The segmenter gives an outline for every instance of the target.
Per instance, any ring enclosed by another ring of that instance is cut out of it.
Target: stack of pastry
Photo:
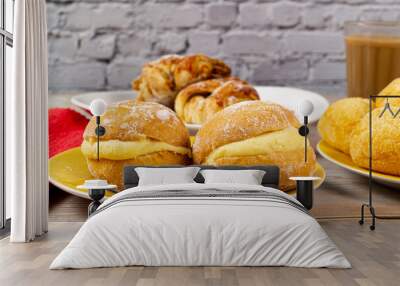
[[[225,165],[261,165],[265,164],[278,165],[281,171],[280,187],[284,190],[295,188],[294,183],[287,178],[291,176],[307,176],[313,174],[316,166],[314,150],[308,144],[309,160],[304,163],[304,139],[298,133],[299,123],[292,112],[278,105],[260,101],[256,90],[245,81],[230,76],[231,70],[226,64],[219,60],[202,55],[180,56],[175,55],[165,57],[145,65],[140,76],[131,85],[138,93],[137,99],[116,104],[109,107],[100,120],[106,131],[100,142],[100,158],[97,160],[96,129],[95,118],[90,121],[85,131],[81,148],[93,176],[117,185],[121,188],[123,183],[122,174],[125,165],[179,165],[192,163],[192,151],[195,164]],[[188,131],[183,122],[202,124],[191,151]],[[168,107],[175,107],[175,112]]]
[[[179,92],[175,101],[175,110],[177,114],[184,122],[188,123],[203,124],[216,113],[226,107],[242,101],[255,100],[260,100],[257,91],[250,85],[246,82],[237,78],[225,78],[223,79],[214,79],[200,82],[190,85]]]
[[[372,132],[373,136],[372,153],[372,169],[382,173],[400,176],[400,151],[400,122],[399,118],[393,118],[390,113],[385,113],[381,116],[383,109],[381,106],[372,111]],[[369,129],[369,114],[366,114],[352,133],[350,147],[350,154],[352,159],[356,165],[366,168],[369,168],[369,138],[370,134]]]
[[[367,99],[355,98],[345,98],[334,103],[330,106],[319,121],[318,128],[320,134],[323,140],[331,146],[349,155],[355,164],[364,168],[369,168],[369,141],[370,137],[369,106],[369,102]],[[399,176],[400,172],[399,162],[400,160],[400,122],[399,117],[395,118],[385,107],[386,100],[383,98],[377,100],[376,104],[373,104],[372,119],[372,160],[372,169],[379,172]],[[400,83],[400,80],[395,81],[380,93],[380,95],[388,95],[395,85]],[[395,99],[388,100],[395,113],[400,107],[400,101]],[[400,86],[395,93],[400,93]]]
[[[146,64],[142,69],[141,75],[132,82],[132,88],[138,92],[137,101],[148,101],[157,102],[172,108],[174,105],[175,98],[179,91],[190,84],[204,80],[227,77],[231,75],[231,69],[222,61],[200,54],[184,56],[173,55],[165,56],[155,61]]]
[[[258,100],[259,97],[256,90],[246,82],[237,78],[230,77],[231,69],[222,61],[200,54],[186,56],[170,55],[149,63],[144,66],[141,74],[137,79],[132,82],[132,88],[138,92],[137,102],[143,102],[148,101],[160,103],[169,107],[174,107],[179,117],[186,123],[192,123],[201,124],[207,120],[213,115],[224,108],[235,103],[247,100]]]

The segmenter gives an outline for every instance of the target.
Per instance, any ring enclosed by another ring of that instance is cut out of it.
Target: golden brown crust
[[[375,107],[384,107],[387,102],[391,105],[390,106],[394,109],[394,112],[396,112],[400,106],[400,98],[385,98],[381,95],[379,95],[383,98],[377,98],[376,101]],[[398,108],[393,108],[396,107]]]
[[[229,76],[231,71],[229,67],[223,62],[201,54],[194,54],[196,55],[182,56],[173,55],[163,57],[156,61],[151,62],[143,66],[141,75],[137,79],[132,82],[132,88],[138,91],[137,101],[146,101],[157,102],[167,106],[172,107],[176,96],[181,89],[192,83],[208,79],[224,77]]]
[[[135,103],[133,99],[126,101],[114,104],[108,107],[105,113],[101,117],[101,125],[105,127],[106,131],[105,135],[101,137],[102,141],[108,140],[135,141],[142,139],[149,139],[167,143],[175,146],[188,147],[190,146],[189,134],[185,126],[172,110],[160,104],[148,102],[142,103]],[[84,139],[92,142],[98,139],[95,134],[96,124],[94,116],[87,126],[84,133]]]
[[[96,178],[103,179],[107,180],[109,184],[116,184],[119,190],[122,190],[123,184],[123,167],[131,165],[145,165],[149,166],[170,165],[185,165],[190,164],[190,159],[187,155],[182,155],[167,151],[163,151],[150,154],[140,156],[127,160],[110,160],[102,159],[98,161],[91,159],[87,159],[87,162],[90,173]]]
[[[181,61],[183,57],[176,55],[168,55],[170,56],[165,56],[155,61],[150,62],[144,65],[140,76],[132,82],[132,89],[139,92],[138,97],[135,99],[140,102],[157,102],[170,107],[172,106],[176,93],[175,86],[175,82],[172,71],[176,70],[176,65]]]
[[[192,84],[181,90],[177,96],[175,102],[175,110],[180,118],[187,123],[193,123],[202,124],[214,115],[214,114],[228,106],[232,105],[239,102],[250,100],[259,100],[259,96],[256,90],[246,82],[234,77],[230,78],[208,80]]]
[[[204,163],[207,157],[212,151],[221,146],[234,142],[240,141],[267,133],[284,129],[290,126],[298,128],[300,124],[293,113],[279,105],[260,101],[245,101],[228,107],[217,113],[208,121],[204,123],[196,135],[193,147],[193,156],[195,164],[200,164]]]
[[[400,121],[398,118],[394,118],[387,112],[380,118],[379,116],[382,112],[383,108],[378,108],[372,111],[372,123],[373,145],[372,156],[373,160],[372,165],[373,170],[387,174],[399,176],[400,174],[400,151]],[[369,169],[369,113],[364,116],[355,129],[351,136],[350,149],[350,154],[355,164],[364,168]]]
[[[306,164],[304,161],[304,146],[301,142],[300,136],[296,130],[300,125],[293,113],[279,105],[260,101],[249,101],[233,105],[219,112],[202,126],[196,136],[193,148],[193,155],[195,164],[234,165],[276,165],[280,167],[280,189],[285,190],[289,190],[295,188],[295,182],[288,179],[292,176],[308,176],[314,173],[316,166],[316,157],[313,148],[308,145],[308,159]],[[272,151],[259,154],[247,155],[236,152],[241,144],[246,144],[245,140],[257,137],[262,135],[267,137],[260,142],[265,142],[265,149]],[[215,158],[211,153],[217,149],[231,143],[237,143],[236,147],[228,147]],[[284,147],[288,140],[292,139],[297,142],[295,145],[289,144],[290,148]],[[283,142],[277,142],[277,140],[286,140]]]
[[[309,145],[308,150],[308,159],[306,164],[304,161],[304,149],[300,149],[291,151],[279,152],[272,152],[266,155],[249,156],[231,157],[226,157],[220,158],[215,161],[216,165],[238,165],[242,166],[271,165],[277,165],[280,169],[280,178],[279,189],[285,191],[295,189],[296,183],[288,178],[295,176],[309,176],[314,173],[316,165],[316,157],[313,149]]]
[[[384,107],[387,102],[390,103],[391,108],[392,107],[399,107],[400,105],[400,98],[386,98],[383,96],[396,96],[400,94],[400,78],[396,78],[398,79],[395,79],[389,84],[379,93],[379,97],[377,98],[376,99],[376,107]]]
[[[330,105],[319,121],[318,128],[319,133],[323,140],[333,147],[349,155],[349,151],[351,134],[359,122],[369,110],[369,102],[367,99],[355,98],[346,98],[337,101]]]
[[[223,61],[213,58],[207,56],[202,54],[196,54],[183,57],[181,61],[176,65],[176,69],[173,71],[176,87],[178,91],[192,83],[209,79],[216,78],[226,77],[230,75],[231,70]]]

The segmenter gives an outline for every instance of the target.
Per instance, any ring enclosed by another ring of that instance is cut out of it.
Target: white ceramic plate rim
[[[95,98],[99,96],[99,95],[103,95],[107,97],[111,95],[112,96],[122,95],[127,97],[126,99],[132,98],[136,98],[136,94],[134,91],[130,90],[117,90],[115,91],[108,91],[88,92],[79,94],[72,97],[71,98],[71,103],[76,106],[77,106],[86,110],[90,109],[89,105],[91,105],[84,99],[87,98],[93,97]]]
[[[272,90],[272,94],[275,92],[281,93],[300,94],[301,98],[308,99],[319,105],[310,116],[310,123],[317,121],[322,115],[325,111],[329,104],[328,100],[321,95],[317,93],[310,91],[302,89],[290,87],[270,86],[255,86],[256,90],[261,94],[262,100],[267,100],[265,95],[263,96],[264,93],[268,93],[267,90]],[[106,91],[92,92],[84,93],[76,95],[71,98],[71,103],[81,108],[88,110],[90,102],[87,102],[87,98],[93,97],[94,98],[104,95],[106,97],[117,97],[121,96],[127,99],[132,98],[136,96],[135,92],[131,90],[118,90],[114,91]],[[188,128],[198,129],[202,125],[194,124],[186,124]],[[292,110],[296,112],[298,110]]]
[[[271,94],[277,93],[282,94],[293,94],[302,99],[305,100],[305,99],[313,101],[315,107],[313,112],[309,117],[309,122],[312,123],[318,121],[328,107],[330,102],[324,97],[318,93],[303,89],[293,87],[271,86],[254,86],[259,93],[262,101],[268,101],[268,91],[269,89]],[[298,106],[291,110],[294,111],[298,117],[302,117],[298,114]],[[274,100],[270,100],[271,102],[275,102]]]
[[[279,93],[283,93],[300,94],[304,100],[305,99],[311,100],[314,104],[318,101],[318,106],[314,109],[313,113],[309,117],[309,123],[313,123],[318,121],[329,106],[329,102],[326,98],[319,94],[314,92],[298,88],[289,87],[273,86],[254,86],[261,96],[261,100],[266,101],[266,95],[262,94],[268,94],[267,90],[278,91]],[[186,126],[190,131],[195,132],[201,128],[201,125],[197,124],[193,124],[185,123]],[[300,116],[297,114],[297,110],[291,110],[295,112],[298,119],[301,120]],[[274,102],[273,99],[269,101]]]

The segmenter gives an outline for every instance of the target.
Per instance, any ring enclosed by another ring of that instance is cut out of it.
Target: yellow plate
[[[87,167],[86,161],[81,152],[80,148],[76,147],[56,155],[49,160],[49,181],[60,189],[77,196],[90,199],[86,190],[82,190],[75,188],[79,185],[83,184],[85,180],[93,179]],[[325,171],[322,166],[318,164],[317,169],[314,175],[323,178],[315,182],[315,189],[319,187],[324,181],[326,176]],[[105,197],[111,196],[112,192],[107,192]],[[295,191],[290,191],[289,194],[295,194]]]
[[[355,165],[350,156],[342,152],[337,150],[329,145],[325,141],[320,141],[317,146],[318,151],[324,158],[333,163],[337,165],[354,173],[361,175],[365,177],[369,177],[369,170]],[[377,172],[372,172],[373,176],[373,180],[382,184],[399,189],[400,187],[400,177],[381,173]]]
[[[77,196],[90,199],[87,190],[82,189],[78,189],[77,186],[84,184],[85,180],[94,179],[88,170],[86,161],[81,152],[80,147],[76,147],[63,152],[56,155],[49,159],[49,181],[56,186],[61,189],[67,192]],[[114,193],[106,192],[106,197],[110,196]]]

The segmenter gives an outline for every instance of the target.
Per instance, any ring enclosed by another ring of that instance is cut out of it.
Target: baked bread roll
[[[177,96],[175,102],[175,110],[178,115],[184,122],[189,123],[202,124],[214,115],[214,114],[228,106],[232,105],[239,102],[251,100],[259,100],[259,96],[256,90],[250,85],[248,83],[237,78],[226,78],[224,79],[214,79],[191,84],[180,91]]]
[[[319,121],[318,124],[318,131],[323,140],[333,147],[347,154],[349,154],[350,141],[351,133],[359,122],[369,110],[369,101],[365,99],[353,97],[354,98],[345,98],[337,101],[330,105]]]
[[[376,98],[376,107],[384,107],[386,103],[389,103],[393,110],[393,112],[397,112],[398,108],[392,108],[395,107],[400,107],[400,98],[387,98],[383,97],[384,96],[398,96],[400,93],[400,78],[398,78],[394,80],[379,93],[379,96],[382,96],[382,97],[383,98]]]
[[[276,165],[280,167],[280,187],[283,191],[295,188],[295,182],[288,179],[292,176],[308,176],[314,173],[316,166],[316,158],[312,147],[308,144],[308,159],[306,164],[304,160],[304,137],[299,135],[298,130],[300,124],[293,113],[279,105],[260,101],[245,101],[228,107],[217,113],[208,121],[204,123],[196,135],[192,151],[195,164],[224,165]]]
[[[128,101],[122,102],[110,106],[101,118],[101,125],[105,127],[106,132],[104,136],[100,137],[100,161],[97,160],[97,137],[95,133],[96,125],[94,116],[88,124],[83,135],[84,139],[81,148],[83,154],[87,160],[89,170],[95,178],[105,179],[112,184],[116,184],[120,189],[123,185],[122,175],[123,173],[123,167],[127,165],[176,165],[189,164],[191,155],[189,134],[183,123],[172,110],[162,105],[155,103],[135,103],[133,99]]]
[[[379,117],[383,110],[383,108],[377,108],[372,111],[372,133],[373,137],[372,150],[372,170],[393,175],[400,176],[400,122],[399,118],[393,118],[389,112],[384,113],[382,117]],[[370,134],[369,129],[369,112],[362,119],[355,129],[351,136],[350,151],[351,158],[355,164],[361,167],[369,169],[369,138]]]
[[[231,72],[230,68],[222,61],[200,54],[185,56],[172,55],[163,57],[158,60],[148,63],[143,68],[141,74],[137,79],[132,82],[132,88],[138,92],[137,101],[148,101],[160,103],[169,107],[173,107],[175,98],[178,92],[189,84],[204,80],[229,76]]]

